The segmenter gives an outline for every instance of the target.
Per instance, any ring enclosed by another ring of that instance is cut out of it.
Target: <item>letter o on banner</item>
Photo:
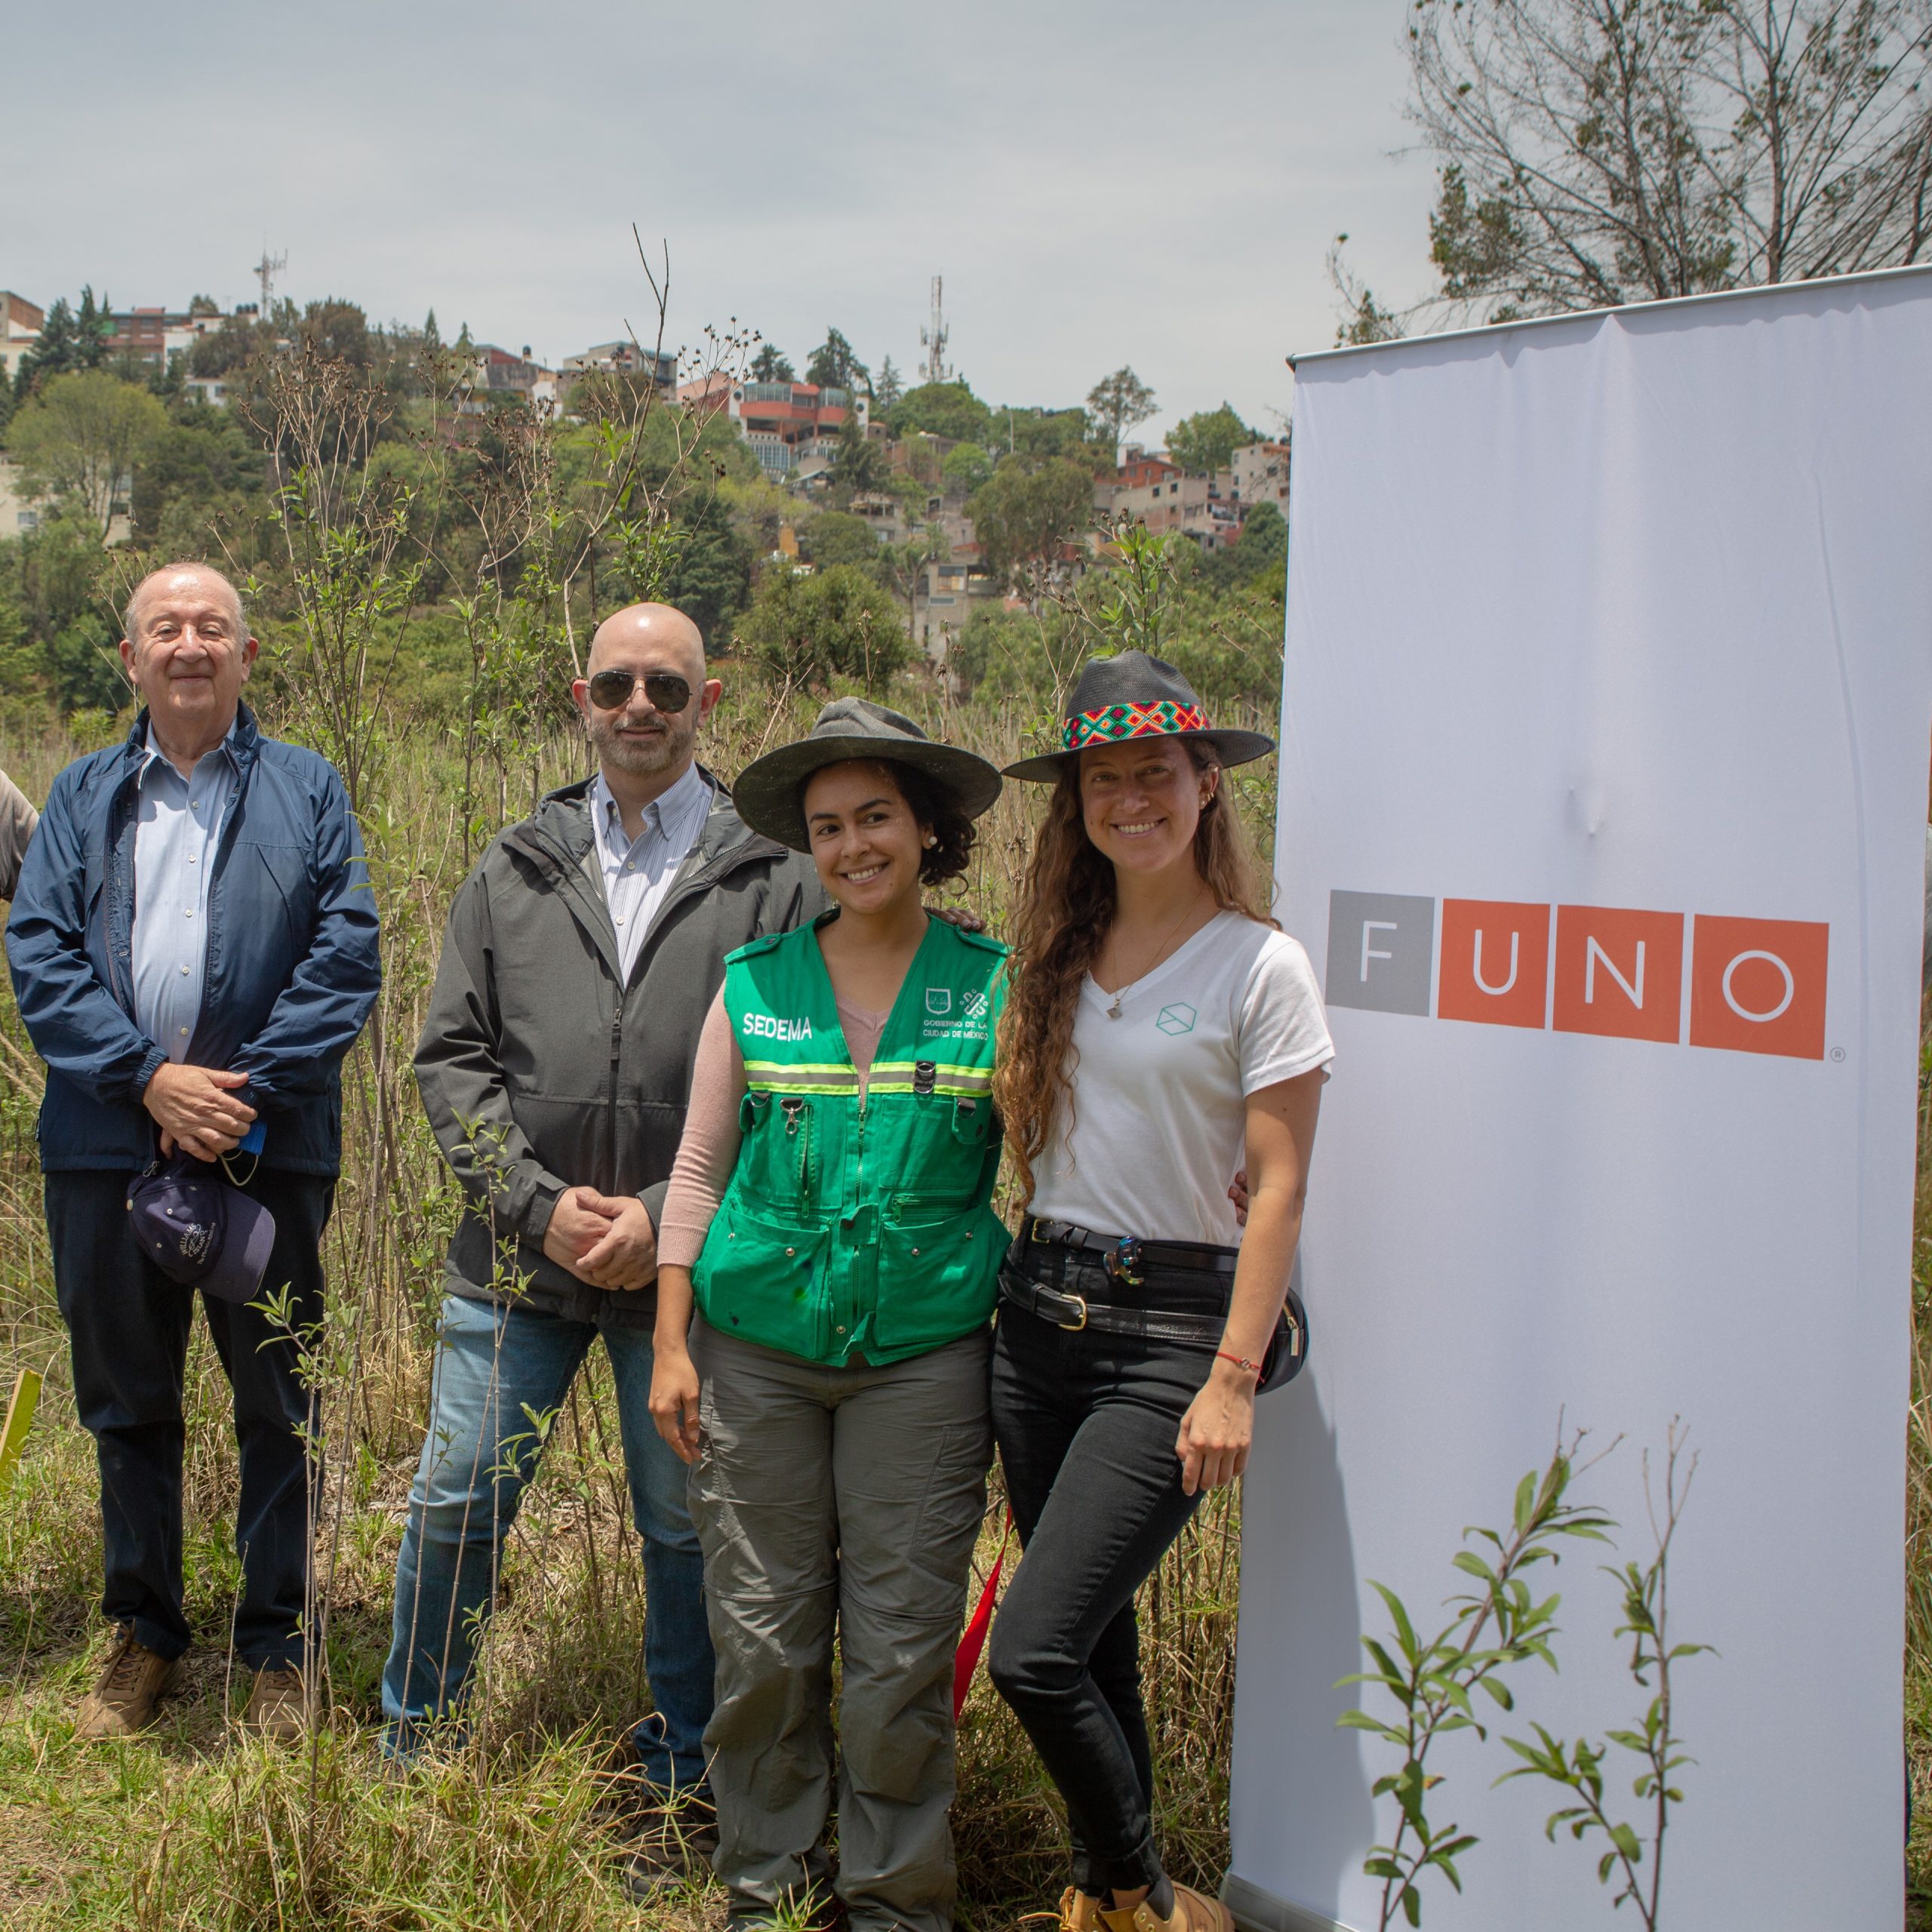
[[[1789,1008],[1796,994],[1796,979],[1789,966],[1779,955],[1761,949],[1752,949],[1740,952],[1725,966],[1721,980],[1721,992],[1726,1004],[1737,1017],[1754,1023],[1764,1023],[1780,1020]],[[1734,979],[1740,966],[1754,961],[1763,961],[1774,967],[1783,979],[1783,992],[1775,1005],[1766,1011],[1754,1011],[1740,1002],[1734,988]]]
[[[1826,924],[1716,917],[1700,914],[1693,921],[1690,1042],[1693,1045],[1817,1060],[1824,1057],[1829,929]]]

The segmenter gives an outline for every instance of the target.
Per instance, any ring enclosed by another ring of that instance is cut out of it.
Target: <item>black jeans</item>
[[[1212,1368],[1211,1349],[1063,1328],[1001,1303],[992,1358],[992,1417],[1010,1500],[1024,1552],[992,1629],[988,1666],[994,1684],[1016,1712],[1067,1802],[1075,1886],[1089,1895],[1152,1884],[1162,1869],[1150,1835],[1153,1773],[1141,1687],[1135,1595],[1201,1500],[1183,1494],[1174,1444],[1180,1420]],[[1056,1249],[1017,1247],[1008,1263],[1026,1277],[1105,1301],[1134,1297],[1149,1309],[1197,1307],[1202,1278],[1146,1271],[1143,1286],[1130,1292],[1112,1284],[1097,1264]]]
[[[59,1308],[69,1331],[78,1419],[96,1439],[100,1477],[106,1617],[133,1626],[137,1641],[165,1658],[180,1656],[191,1641],[183,1605],[181,1487],[185,1432],[182,1409],[186,1354],[197,1291],[174,1283],[150,1263],[133,1238],[125,1203],[128,1174],[66,1171],[45,1176],[45,1195]],[[236,1540],[244,1580],[233,1617],[233,1647],[254,1669],[300,1664],[316,1471],[300,1434],[311,1418],[310,1397],[297,1381],[296,1343],[259,1310],[203,1297],[211,1337],[231,1386],[240,1459]],[[318,1244],[332,1204],[332,1181],[259,1168],[246,1189],[274,1214],[277,1232],[260,1292],[288,1287],[297,1328],[321,1318],[324,1285]]]

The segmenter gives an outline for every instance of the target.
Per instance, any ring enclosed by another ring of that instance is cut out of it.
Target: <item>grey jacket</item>
[[[700,837],[667,892],[626,982],[594,849],[586,780],[549,795],[531,817],[507,829],[491,844],[454,899],[414,1068],[432,1128],[469,1202],[448,1255],[446,1286],[472,1299],[503,1300],[575,1320],[647,1326],[655,1318],[655,1291],[598,1291],[543,1256],[541,1242],[558,1197],[570,1185],[638,1195],[657,1221],[684,1124],[698,1037],[731,950],[813,917],[827,904],[810,860],[746,829],[715,777],[704,771],[715,795]],[[497,1246],[515,1237],[514,1264]]]
[[[0,900],[10,900],[14,897],[23,857],[38,822],[38,814],[31,802],[5,773],[0,770]]]

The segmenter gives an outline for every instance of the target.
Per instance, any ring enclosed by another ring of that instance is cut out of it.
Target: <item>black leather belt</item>
[[[1143,1266],[1233,1275],[1239,1251],[1209,1244],[1146,1240],[1136,1236],[1105,1236],[1074,1224],[1032,1217],[1026,1224],[1029,1244],[1052,1246],[1096,1256],[1110,1277],[1131,1286],[1140,1285],[1140,1270]]]
[[[1056,1327],[1070,1331],[1090,1331],[1215,1349],[1218,1347],[1225,1324],[1225,1316],[1167,1312],[1100,1301],[1074,1293],[1026,1281],[1011,1268],[1001,1271],[999,1289],[1002,1300]]]

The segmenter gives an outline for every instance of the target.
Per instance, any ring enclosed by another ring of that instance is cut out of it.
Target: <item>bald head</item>
[[[702,636],[694,623],[681,611],[663,603],[646,602],[629,606],[605,619],[593,635],[586,675],[621,664],[637,663],[638,668],[676,670],[695,690],[705,681],[705,654]],[[635,655],[639,650],[648,654],[651,661],[648,667]]]
[[[606,783],[626,809],[638,809],[681,776],[693,761],[699,724],[716,703],[723,688],[715,678],[708,678],[701,635],[690,618],[669,605],[652,602],[629,606],[604,620],[593,636],[584,676],[572,687]],[[590,679],[611,672],[630,674],[628,695],[599,704],[590,695]],[[661,708],[651,695],[654,688],[668,708]]]
[[[225,603],[236,631],[246,634],[245,614],[238,589],[220,571],[203,563],[171,563],[152,570],[137,583],[124,614],[124,635],[131,641],[138,642],[144,603],[186,598]]]

